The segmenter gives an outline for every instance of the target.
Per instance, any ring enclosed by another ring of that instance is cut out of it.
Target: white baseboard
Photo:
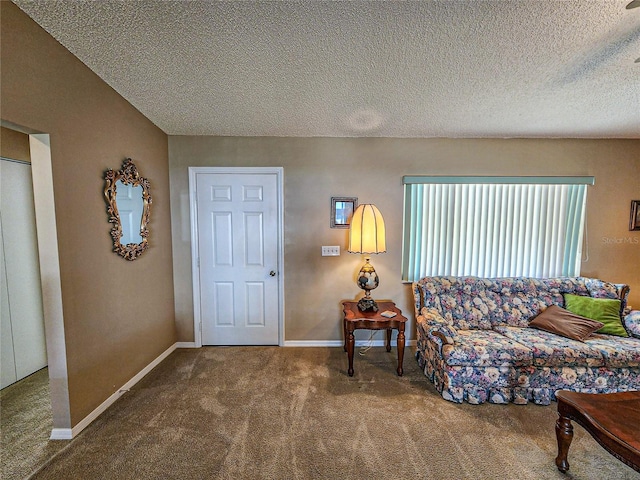
[[[337,340],[296,340],[286,341],[285,339],[284,347],[340,347],[344,345],[344,342]]]
[[[126,383],[94,410],[71,429],[63,428],[53,428],[50,437],[51,440],[69,440],[73,438],[83,430],[101,414],[105,411],[120,397],[129,390],[176,349],[177,343],[171,346],[142,370]]]
[[[177,342],[176,344],[176,348],[198,348],[195,342]]]
[[[289,341],[284,341],[284,347],[342,347],[345,343],[340,340],[328,340],[324,341],[308,340],[293,340]],[[366,347],[370,344],[369,340],[355,340],[355,347]],[[386,340],[374,340],[371,345],[377,347],[386,346]],[[404,345],[409,347],[416,346],[416,340],[407,340]],[[395,348],[395,341],[392,339],[391,345]]]
[[[51,440],[70,440],[73,438],[72,433],[72,429],[70,428],[53,428],[51,432],[50,439]]]

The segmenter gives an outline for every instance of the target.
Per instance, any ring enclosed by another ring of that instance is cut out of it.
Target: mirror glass
[[[143,208],[142,185],[133,186],[132,184],[124,184],[121,179],[116,182],[116,201],[122,229],[121,243],[125,245],[133,243],[137,244],[142,242],[141,229],[142,214]]]
[[[136,260],[148,247],[148,239],[149,233],[148,226],[150,214],[151,198],[149,181],[145,178],[140,176],[135,165],[131,159],[127,158],[124,162],[121,170],[115,171],[109,169],[105,174],[105,184],[104,195],[108,206],[109,222],[113,225],[110,232],[113,242],[113,251],[128,260]]]

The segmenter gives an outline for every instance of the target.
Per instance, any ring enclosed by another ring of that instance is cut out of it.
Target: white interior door
[[[201,337],[203,345],[278,345],[280,336],[279,253],[279,185],[277,173],[252,173],[252,168],[246,173],[196,173],[197,252],[199,269],[199,307],[201,323]]]

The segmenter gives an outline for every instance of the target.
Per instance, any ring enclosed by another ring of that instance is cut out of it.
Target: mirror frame
[[[148,228],[152,199],[150,192],[150,185],[148,179],[140,176],[136,167],[131,158],[126,158],[121,169],[117,171],[109,169],[105,172],[105,182],[104,195],[108,206],[107,211],[109,218],[109,223],[114,224],[110,231],[114,246],[113,251],[127,260],[132,261],[138,258],[149,247],[148,240],[149,232]],[[132,243],[123,245],[120,240],[122,236],[122,226],[116,200],[116,183],[119,179],[124,184],[132,184],[133,187],[142,186],[142,191],[143,209],[140,228],[140,235],[143,240],[139,243]]]
[[[337,218],[337,203],[341,202],[346,203],[351,203],[351,215],[355,211],[358,205],[358,197],[331,197],[331,207],[330,228],[344,228],[346,229],[350,227],[351,216],[346,222],[344,222]]]

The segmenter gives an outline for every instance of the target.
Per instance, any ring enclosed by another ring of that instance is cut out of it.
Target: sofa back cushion
[[[492,326],[502,326],[527,327],[530,320],[552,305],[564,306],[564,293],[589,296],[589,291],[581,278],[566,277],[538,279],[531,278],[516,277],[512,278],[501,278],[495,279],[491,287],[500,292],[503,300],[503,309],[491,318]]]
[[[457,329],[491,329],[490,312],[500,307],[498,296],[486,288],[492,280],[473,277],[425,277],[417,283],[413,293],[419,295],[423,306],[435,308],[445,320]]]
[[[495,326],[505,326],[527,327],[530,320],[551,305],[564,306],[563,294],[567,293],[598,298],[618,298],[618,292],[621,286],[586,277],[564,277],[540,279],[520,277],[496,278],[491,279],[475,277],[425,277],[414,284],[414,293],[417,313],[424,306],[436,309],[455,329],[490,329]]]

